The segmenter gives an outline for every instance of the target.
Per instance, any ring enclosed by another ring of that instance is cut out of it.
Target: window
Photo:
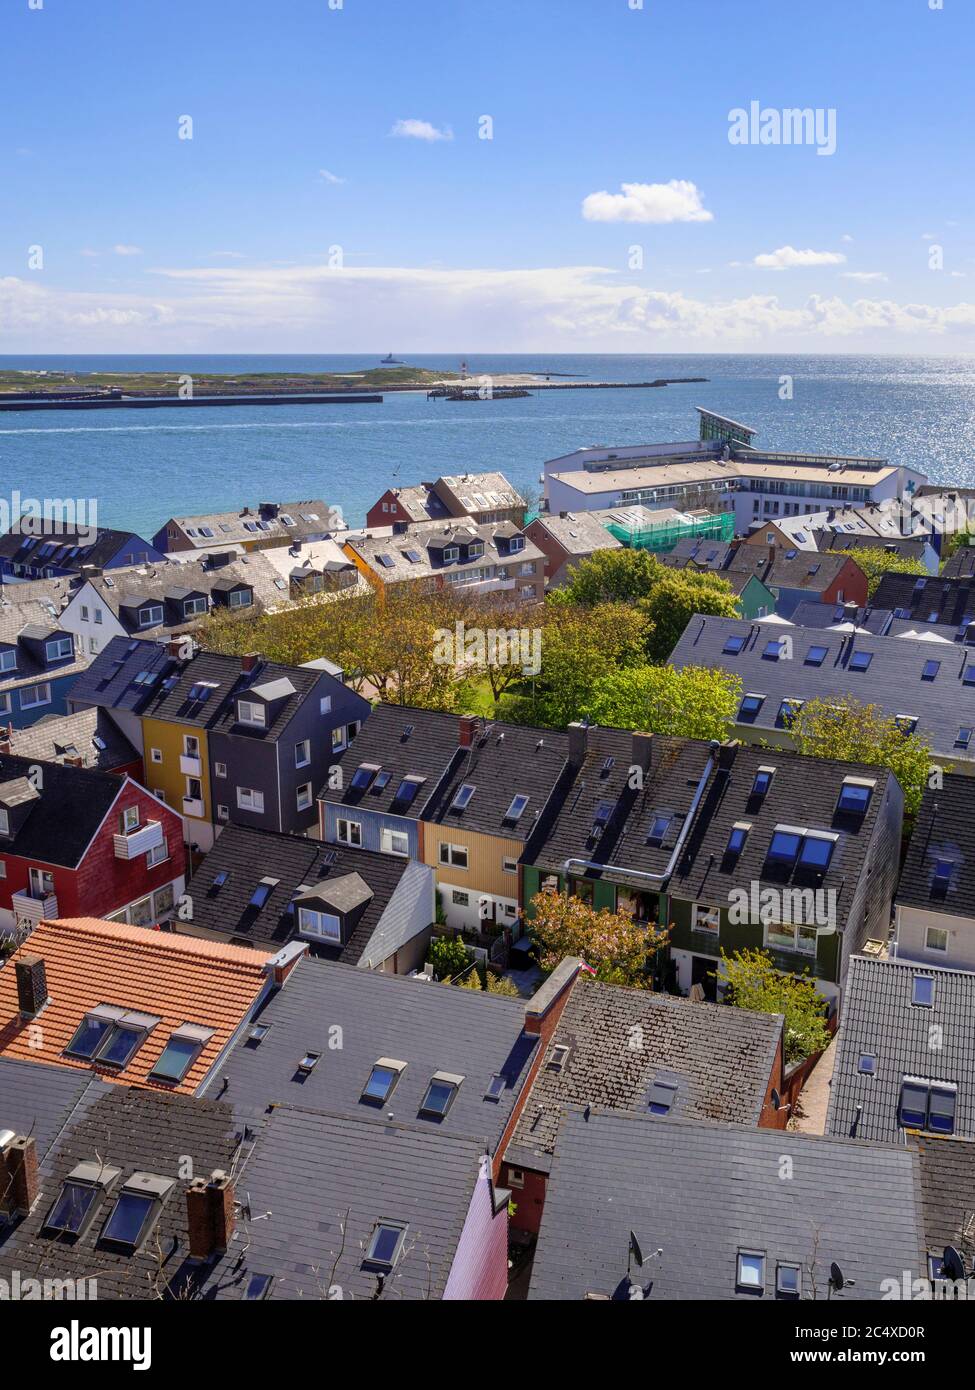
[[[157,764],[161,764],[163,760],[162,750],[153,747],[150,754],[152,763]]]
[[[341,818],[337,820],[336,832],[338,841],[353,847],[362,847],[362,828],[361,823]]]
[[[942,900],[946,897],[951,879],[953,867],[952,861],[942,858],[937,858],[935,865],[931,888],[931,897]]]
[[[666,813],[659,813],[652,816],[647,836],[647,843],[656,846],[661,846],[671,824],[673,817]]]
[[[227,765],[222,762],[215,762],[214,767],[215,776],[219,778],[227,778]]]
[[[382,852],[403,857],[409,857],[409,837],[407,832],[384,828],[381,833],[381,848]]]
[[[264,812],[264,796],[263,792],[248,788],[237,787],[237,804],[239,809],[252,811],[260,813]]]
[[[727,637],[722,650],[723,654],[739,654],[742,650],[745,644],[745,638],[738,634],[732,634]]]
[[[403,1062],[381,1057],[373,1067],[363,1089],[360,1099],[376,1105],[386,1104],[406,1066]]]
[[[241,700],[238,703],[238,722],[257,727],[264,727],[266,723],[266,712],[263,705]]]
[[[73,642],[71,638],[60,638],[46,643],[46,658],[49,663],[61,659],[71,657],[74,653]]]
[[[68,1055],[88,1061],[105,1063],[120,1068],[124,1068],[158,1022],[158,1018],[121,1009],[114,1006],[101,1005],[92,1010],[85,1016],[65,1050]]]
[[[119,833],[123,835],[127,835],[139,828],[139,806],[132,806],[123,810],[119,817]]]
[[[148,627],[157,625],[163,623],[163,609],[161,605],[149,605],[139,609],[138,614],[139,627]]]
[[[308,1075],[315,1068],[321,1057],[320,1053],[309,1050],[302,1057],[299,1061],[297,1069],[303,1075]]]
[[[972,727],[960,727],[955,740],[955,746],[967,749],[971,743],[973,732]]]
[[[817,934],[815,926],[806,926],[786,923],[769,925],[766,929],[766,944],[775,949],[790,951],[812,957],[816,956]]]
[[[526,808],[529,800],[528,796],[521,794],[516,794],[513,798],[508,807],[503,818],[505,821],[514,822],[518,821]]]
[[[8,672],[15,671],[17,666],[17,652],[13,649],[0,650],[0,672]]]
[[[935,981],[933,976],[915,975],[912,982],[912,1005],[927,1008],[933,1007],[935,990]]]
[[[954,1130],[957,1090],[953,1083],[932,1082],[923,1078],[905,1077],[902,1084],[899,1118],[900,1126],[910,1129],[922,1129],[941,1134],[952,1134]]]
[[[438,1072],[434,1074],[420,1107],[420,1114],[428,1117],[441,1119],[445,1117],[463,1081],[463,1077]]]
[[[372,764],[361,764],[353,775],[350,784],[352,790],[363,792],[368,789],[378,770],[378,765]]]
[[[515,874],[518,872],[518,860],[508,857],[503,857],[502,862],[502,866],[503,872]]]
[[[805,836],[799,858],[799,862],[803,867],[824,873],[828,869],[835,844],[838,837],[831,834],[811,832]]]
[[[742,851],[746,842],[751,827],[750,823],[739,822],[734,824],[729,835],[726,851],[727,856],[738,856]]]
[[[736,1284],[738,1289],[749,1291],[764,1290],[765,1278],[765,1257],[764,1253],[743,1250],[739,1250],[737,1258],[737,1275]]]
[[[240,607],[251,606],[253,601],[253,596],[249,588],[229,591],[228,602],[230,607]]]
[[[184,601],[183,609],[184,617],[189,617],[207,612],[207,600],[204,596],[198,598],[192,598]]]
[[[464,846],[455,845],[440,841],[439,850],[439,862],[443,865],[464,869],[468,869],[468,849]]]
[[[747,693],[743,697],[739,707],[738,718],[751,721],[756,718],[764,701],[764,695],[755,693]]]
[[[196,736],[184,735],[183,742],[183,751],[185,756],[194,758],[199,757],[200,749],[199,740]]]
[[[468,907],[470,902],[470,898],[468,893],[460,890],[452,890],[452,905],[462,907]]]
[[[475,785],[467,783],[463,783],[458,789],[450,805],[450,810],[461,811],[465,810],[471,799],[476,789]]]
[[[894,722],[901,733],[906,736],[911,734],[915,731],[918,721],[917,716],[900,714],[894,716]]]
[[[794,863],[802,842],[804,832],[790,827],[777,827],[773,833],[768,853],[768,859],[774,863],[789,865]]]
[[[337,916],[301,906],[298,913],[298,928],[300,932],[316,936],[331,942],[340,943],[342,939],[341,922]]]
[[[716,906],[711,906],[695,903],[692,909],[692,929],[716,934],[720,928],[720,908]]]
[[[22,710],[37,707],[51,703],[51,687],[47,682],[33,686],[20,688],[20,706]]]
[[[147,868],[152,868],[168,860],[169,856],[168,846],[164,838],[162,843],[152,847],[147,851],[146,860]]]
[[[299,769],[309,765],[311,760],[310,753],[310,740],[306,739],[295,744],[295,767]]]
[[[366,1252],[365,1263],[390,1271],[394,1266],[404,1244],[407,1229],[406,1225],[381,1222],[376,1225]]]
[[[837,810],[842,813],[861,816],[865,814],[870,802],[875,783],[862,779],[844,778],[837,804]]]
[[[392,805],[399,810],[405,810],[412,804],[419,790],[423,780],[412,776],[406,776],[401,781],[395,793]]]
[[[804,701],[797,698],[786,698],[781,703],[778,710],[775,723],[777,728],[788,728],[802,709]]]
[[[183,1025],[172,1033],[163,1051],[150,1074],[150,1079],[178,1084],[182,1082],[190,1068],[196,1060],[205,1044],[213,1035],[213,1030],[192,1025]]]
[[[858,1073],[872,1076],[876,1074],[876,1055],[864,1053],[859,1055],[858,1064]]]
[[[494,1074],[490,1080],[484,1098],[493,1101],[499,1101],[507,1087],[506,1077],[502,1074]]]
[[[802,1272],[799,1264],[778,1264],[776,1272],[776,1292],[779,1297],[790,1299],[798,1299],[801,1295]]]
[[[320,714],[322,717],[331,713],[332,701],[331,696],[325,696],[320,698]]]
[[[782,648],[782,644],[779,639],[772,639],[766,643],[763,652],[763,657],[778,660],[781,654]]]
[[[523,1189],[525,1185],[525,1175],[523,1170],[509,1167],[507,1171],[507,1184],[510,1188],[519,1189]]]
[[[102,1232],[103,1241],[128,1247],[133,1250],[138,1248],[158,1217],[164,1198],[174,1185],[174,1180],[154,1177],[148,1174],[138,1174],[122,1189]]]
[[[667,1081],[655,1081],[650,1090],[648,1101],[648,1110],[650,1114],[660,1116],[669,1114],[676,1098],[677,1088],[675,1083]]]
[[[865,672],[870,666],[872,659],[872,653],[861,650],[856,650],[851,656],[849,662],[849,670],[859,672]]]
[[[298,812],[306,809],[312,805],[313,797],[312,784],[308,782],[297,787],[296,792],[296,805]]]
[[[66,1179],[44,1225],[45,1230],[75,1237],[79,1234],[97,1198],[102,1195],[109,1175],[118,1176],[119,1169],[103,1170],[99,1164],[83,1165],[90,1170],[93,1179],[96,1173],[103,1175],[103,1182],[76,1179],[73,1175],[77,1169]]]
[[[929,926],[926,930],[925,943],[925,949],[941,953],[946,953],[948,946],[948,930]]]
[[[941,661],[933,660],[926,660],[922,669],[922,679],[928,681],[933,681],[936,677],[940,669]]]

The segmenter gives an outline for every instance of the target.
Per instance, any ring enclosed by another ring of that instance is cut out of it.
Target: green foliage
[[[920,561],[884,551],[881,547],[861,547],[854,552],[844,551],[834,551],[833,553],[846,555],[856,563],[866,576],[868,581],[868,598],[872,599],[884,574],[889,573],[898,573],[921,576],[927,576],[928,571]]]
[[[431,940],[427,956],[427,962],[433,966],[435,977],[439,980],[449,979],[463,971],[468,963],[468,952],[463,940],[458,936],[435,936]]]
[[[740,616],[739,602],[729,583],[716,574],[674,570],[661,566],[663,574],[648,596],[640,601],[638,607],[648,620],[647,655],[651,661],[663,662],[667,660],[694,614],[734,617]]]
[[[551,591],[547,600],[552,604],[580,605],[590,607],[605,603],[618,602],[631,603],[648,595],[668,570],[652,555],[644,550],[621,548],[598,551],[572,568],[567,582],[561,589]]]
[[[654,955],[667,938],[667,933],[638,923],[630,915],[595,909],[577,897],[546,889],[533,896],[529,909],[533,936],[538,945],[542,968],[550,972],[566,957],[579,956],[593,969],[599,981],[649,989],[652,984],[650,972]]]
[[[804,755],[889,768],[897,778],[904,792],[906,814],[913,817],[919,809],[931,767],[931,749],[929,743],[919,734],[905,735],[892,717],[888,718],[878,706],[859,702],[851,695],[830,701],[816,699],[807,701],[792,718],[788,726],[798,751]]]
[[[519,990],[513,981],[509,977],[495,975],[488,971],[487,976],[487,991],[492,994],[516,998],[520,998]]]
[[[596,683],[591,703],[591,717],[606,726],[709,740],[727,738],[741,697],[742,681],[735,673],[690,666],[679,671],[669,666],[643,666],[609,672]]]
[[[831,1039],[826,1024],[827,1001],[818,992],[812,979],[780,973],[768,952],[755,949],[739,951],[730,956],[721,950],[722,974],[729,984],[726,1002],[743,1010],[784,1015],[784,1048],[786,1062],[797,1061],[824,1049]]]

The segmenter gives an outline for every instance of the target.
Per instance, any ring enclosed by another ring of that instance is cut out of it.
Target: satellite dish
[[[629,1253],[635,1259],[638,1266],[643,1267],[644,1259],[641,1247],[635,1233],[631,1230],[629,1236]]]
[[[830,1275],[829,1282],[832,1288],[838,1291],[842,1290],[846,1282],[842,1271],[836,1262],[832,1262],[830,1266]]]
[[[965,1279],[964,1262],[958,1250],[950,1244],[943,1248],[943,1273],[953,1280],[960,1280]]]
[[[774,1110],[779,1111],[781,1104],[781,1098],[777,1089],[773,1088],[771,1092],[771,1103]]]

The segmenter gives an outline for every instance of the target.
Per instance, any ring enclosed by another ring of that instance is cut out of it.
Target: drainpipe
[[[683,848],[717,760],[720,747],[719,741],[711,740],[709,744],[709,756],[694,793],[691,804],[666,867],[662,872],[654,873],[645,871],[625,870],[626,878],[635,880],[663,891],[671,878]],[[581,858],[568,858],[562,866],[568,882],[576,865],[585,872],[589,870],[601,872],[613,866]]]

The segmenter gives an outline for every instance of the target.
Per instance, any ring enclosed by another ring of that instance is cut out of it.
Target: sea
[[[781,450],[875,456],[922,469],[934,482],[975,486],[975,357],[889,356],[470,354],[465,359],[471,378],[526,372],[551,376],[552,380],[641,381],[667,377],[704,377],[707,381],[640,390],[539,391],[525,398],[454,402],[426,399],[425,393],[386,393],[382,404],[44,412],[0,414],[0,498],[94,499],[100,524],[152,535],[169,516],[239,508],[245,504],[318,498],[341,511],[349,526],[362,525],[367,511],[386,489],[468,471],[499,470],[529,496],[538,495],[542,463],[580,447],[690,440],[697,436],[698,404],[755,428],[757,446]],[[0,369],[192,373],[276,371],[356,372],[380,365],[377,355],[279,356],[1,356]],[[461,357],[394,353],[412,366],[458,371]]]

